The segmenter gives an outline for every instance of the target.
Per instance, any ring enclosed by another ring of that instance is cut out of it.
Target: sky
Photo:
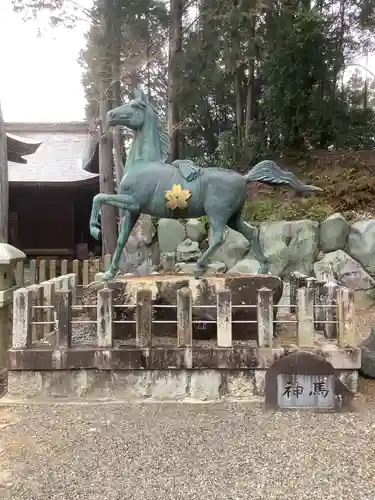
[[[85,103],[84,94],[80,81],[82,71],[77,61],[79,51],[84,45],[84,34],[89,26],[87,21],[78,22],[75,28],[71,30],[51,28],[38,37],[38,28],[46,27],[47,15],[41,16],[35,21],[24,22],[20,14],[13,12],[11,0],[0,0],[0,61],[1,65],[0,88],[0,101],[5,121],[36,122],[51,122],[83,120]],[[370,56],[368,68],[375,73],[375,56]],[[80,5],[89,6],[92,0],[80,0]],[[365,63],[364,58],[358,57],[355,62]],[[355,68],[351,68],[347,72],[347,77]]]
[[[23,22],[22,15],[13,12],[11,0],[0,0],[0,61],[1,65],[0,88],[0,100],[3,114],[5,121],[36,122],[60,122],[79,120],[83,120],[85,103],[83,89],[80,82],[82,71],[77,61],[79,51],[84,45],[84,34],[88,27],[88,23],[84,21],[80,22],[74,30],[68,30],[61,28],[50,29],[38,38],[38,27],[42,28],[46,26],[46,17],[41,17],[36,21]]]

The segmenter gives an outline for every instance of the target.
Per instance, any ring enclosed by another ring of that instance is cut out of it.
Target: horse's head
[[[142,90],[136,89],[134,93],[135,95],[134,99],[129,102],[111,110],[107,114],[107,122],[109,126],[122,125],[134,131],[140,130],[142,127],[146,119],[146,113],[150,112],[149,107]]]
[[[129,164],[141,158],[151,161],[165,161],[168,155],[169,139],[168,133],[161,118],[156,109],[151,103],[146,100],[142,90],[139,88],[134,91],[135,96],[133,100],[108,112],[106,118],[109,126],[123,125],[135,132],[131,147],[127,161],[127,168],[129,168]]]

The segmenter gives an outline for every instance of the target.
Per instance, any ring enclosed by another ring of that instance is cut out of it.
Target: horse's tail
[[[322,191],[324,190],[316,186],[303,184],[293,173],[282,170],[274,161],[265,160],[256,164],[244,177],[247,183],[259,181],[266,184],[277,185],[287,184],[297,191],[302,192]]]

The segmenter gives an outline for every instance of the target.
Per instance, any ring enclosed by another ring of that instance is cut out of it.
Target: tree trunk
[[[122,103],[120,73],[121,61],[120,57],[121,43],[121,33],[117,28],[113,46],[112,63],[112,100],[111,105],[114,107],[119,107]],[[124,169],[122,156],[123,146],[123,138],[120,127],[116,126],[112,133],[113,141],[114,159],[116,183],[117,192],[124,174]],[[123,212],[120,208],[119,212],[122,217]]]
[[[369,106],[369,101],[368,82],[368,71],[366,71],[365,74],[364,94],[364,109],[366,110]],[[368,48],[366,45],[365,50],[365,59],[366,57],[365,64],[366,68],[368,67],[369,61],[369,57]]]
[[[236,122],[237,136],[240,142],[241,142],[243,136],[242,132],[243,119],[242,96],[242,81],[241,77],[240,68],[236,68],[234,75],[234,81],[235,103],[235,112]]]
[[[5,244],[8,240],[8,205],[9,201],[8,180],[8,169],[7,150],[7,146],[4,122],[2,117],[1,104],[0,107],[0,242]]]
[[[180,106],[178,100],[178,95],[179,60],[182,49],[182,0],[170,0],[171,32],[169,44],[168,88],[168,129],[170,140],[170,154],[173,161],[180,157],[180,119]]]
[[[243,127],[244,123],[243,96],[243,91],[242,89],[244,77],[244,69],[243,64],[239,62],[241,51],[239,30],[241,23],[234,23],[232,27],[231,36],[231,59],[230,64],[233,75],[235,102],[235,112],[237,136],[240,144],[243,145],[244,132]],[[233,10],[238,10],[243,13],[243,1],[233,0]]]
[[[334,66],[334,71],[332,84],[331,97],[331,104],[333,108],[334,102],[336,96],[337,90],[337,82],[339,73],[341,69],[343,58],[344,35],[345,27],[346,4],[346,0],[340,0],[340,28],[339,39],[336,48],[336,54]]]
[[[252,16],[250,34],[251,32],[251,37],[249,41],[249,56],[250,60],[249,65],[247,85],[246,104],[245,127],[245,143],[247,144],[249,140],[251,127],[252,122],[254,118],[254,111],[253,107],[254,99],[254,85],[255,63],[256,54],[255,45],[255,28],[256,20],[255,16]]]
[[[150,17],[146,16],[146,71],[147,97],[147,98],[150,103],[152,98],[151,87],[151,54],[150,25],[149,18]],[[150,5],[148,5],[148,12],[150,9]]]
[[[111,6],[109,0],[100,0],[99,4],[100,12],[100,22],[101,42],[100,51],[101,55],[100,60],[99,92],[100,96],[99,107],[100,120],[99,157],[100,193],[110,194],[114,193],[113,165],[112,158],[112,145],[107,123],[106,116],[108,110],[107,89],[110,79],[108,76],[110,74],[109,67],[109,55],[110,45],[108,41],[112,38],[108,32],[108,16]],[[103,255],[108,253],[113,254],[116,247],[117,241],[116,208],[103,205],[101,211],[102,245],[102,251]]]

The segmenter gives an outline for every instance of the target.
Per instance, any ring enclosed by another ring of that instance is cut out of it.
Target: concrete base
[[[263,401],[266,370],[243,370],[239,371],[211,370],[153,370],[143,371],[139,370],[127,371],[71,370],[67,371],[9,371],[7,398],[14,400],[54,400],[58,399],[111,400],[120,400],[131,402],[146,400],[163,401],[205,401],[232,400]],[[352,371],[338,371],[341,381],[353,391],[358,391],[358,371]]]

